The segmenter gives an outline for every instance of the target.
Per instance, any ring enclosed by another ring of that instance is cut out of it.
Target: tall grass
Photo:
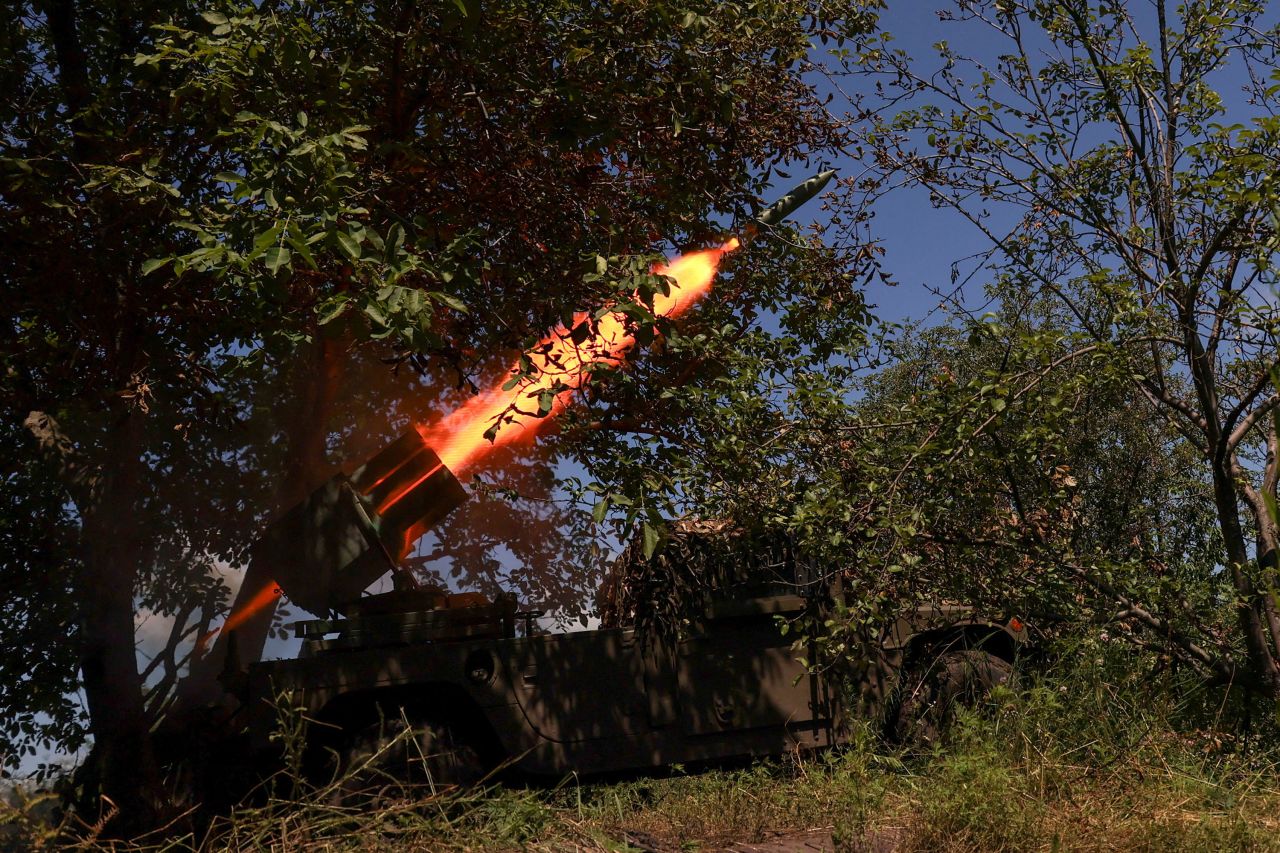
[[[667,774],[605,784],[566,779],[558,787],[459,791],[392,790],[383,793],[375,807],[342,805],[331,787],[279,783],[250,805],[199,830],[114,845],[98,840],[90,827],[69,823],[54,827],[18,803],[0,813],[0,844],[160,851],[184,849],[233,850],[715,850],[730,842],[761,842],[778,833],[814,830],[830,836],[837,850],[968,851],[1251,851],[1280,850],[1280,746],[1274,710],[1231,691],[1205,689],[1189,677],[1095,637],[1058,650],[1061,663],[1042,672],[1024,671],[1016,685],[998,690],[983,708],[961,714],[945,741],[924,753],[890,750],[877,740],[869,723],[859,724],[848,748],[817,755],[792,756],[735,769]]]

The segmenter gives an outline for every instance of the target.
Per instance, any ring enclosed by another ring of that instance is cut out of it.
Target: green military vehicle
[[[605,627],[573,633],[538,633],[536,612],[521,611],[513,597],[456,594],[417,585],[397,563],[423,529],[465,499],[465,492],[432,451],[410,434],[352,475],[342,475],[275,525],[261,541],[258,552],[276,563],[276,580],[294,603],[325,617],[297,624],[303,647],[297,659],[254,663],[243,669],[230,660],[224,679],[243,703],[242,718],[254,753],[270,753],[280,705],[301,710],[308,722],[308,747],[315,772],[346,771],[349,785],[369,785],[382,778],[436,785],[474,782],[499,767],[533,776],[587,775],[767,755],[840,744],[847,699],[832,679],[803,665],[781,625],[813,614],[831,595],[801,594],[820,586],[785,564],[743,567],[721,574],[708,592],[664,615],[615,590],[604,604]],[[864,696],[888,705],[888,732],[896,737],[930,736],[945,703],[1003,681],[1024,637],[1020,624],[982,620],[964,607],[916,608],[886,628],[863,680]],[[360,594],[374,579],[390,570],[398,577],[396,590],[378,595]],[[707,538],[717,533],[705,524],[685,523],[682,536]]]
[[[299,659],[255,664],[248,669],[244,694],[259,705],[252,731],[254,748],[270,750],[275,696],[306,713],[316,755],[337,755],[345,767],[382,751],[407,728],[415,733],[387,754],[381,768],[405,779],[446,783],[474,781],[500,765],[541,776],[584,775],[771,754],[840,744],[843,699],[829,680],[798,663],[792,637],[781,634],[778,620],[801,617],[810,603],[790,593],[711,599],[697,622],[671,643],[645,637],[632,627],[517,637],[520,615],[510,600],[485,601],[471,595],[420,596],[391,593],[364,599],[341,620],[302,624],[306,639]],[[903,737],[932,722],[937,703],[1004,681],[1021,638],[1011,629],[978,620],[962,608],[938,608],[898,620],[884,635],[886,687],[903,663],[918,667],[888,724],[890,736]]]

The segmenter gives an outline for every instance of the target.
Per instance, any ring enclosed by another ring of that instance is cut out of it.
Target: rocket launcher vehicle
[[[397,588],[414,588],[415,580],[400,564],[418,538],[468,497],[452,471],[417,432],[410,432],[349,474],[337,475],[268,527],[257,542],[231,614],[208,653],[198,658],[179,692],[181,703],[189,708],[214,697],[218,672],[240,654],[248,661],[260,659],[280,590],[297,606],[323,618],[356,602],[368,586],[389,572],[395,575]],[[824,189],[836,172],[828,169],[806,180],[756,215],[741,234],[743,241],[778,225]],[[735,237],[718,249],[686,256],[708,255],[706,274],[687,296],[672,300],[672,317],[709,288],[720,257],[740,244]],[[663,269],[678,280],[679,258]],[[454,467],[464,471],[470,457],[462,456]],[[624,330],[614,335],[620,344],[630,340]],[[501,410],[510,401],[494,397]],[[444,453],[453,447],[447,443],[436,445]],[[492,401],[484,397],[477,399],[482,408]],[[481,417],[482,432],[490,420]]]

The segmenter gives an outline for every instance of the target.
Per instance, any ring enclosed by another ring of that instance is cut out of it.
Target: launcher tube
[[[416,431],[410,431],[350,474],[338,474],[267,527],[254,545],[243,584],[224,629],[234,627],[238,652],[246,662],[260,660],[279,596],[271,591],[278,585],[292,603],[322,618],[358,598],[367,587],[389,572],[399,571],[399,563],[425,532],[468,499],[465,489]],[[222,630],[208,653],[194,662],[179,691],[178,707],[188,709],[219,700],[218,676],[226,664],[228,630]]]

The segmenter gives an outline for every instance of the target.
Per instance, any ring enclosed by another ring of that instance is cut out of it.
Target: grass
[[[1151,677],[1126,654],[1094,641],[1062,658],[1075,661],[1070,669],[1024,679],[1017,690],[1000,689],[983,713],[962,715],[944,746],[917,755],[889,750],[861,726],[849,748],[820,755],[792,756],[738,769],[587,785],[570,778],[554,789],[499,789],[434,795],[420,791],[372,809],[333,805],[331,791],[271,799],[263,805],[239,810],[202,831],[111,845],[85,825],[54,825],[36,816],[47,801],[12,805],[0,812],[0,843],[25,849],[220,850],[644,851],[716,850],[731,842],[761,842],[777,834],[815,829],[832,836],[837,850],[966,851],[1280,851],[1280,745],[1273,716],[1234,697],[1198,688],[1172,672]]]

